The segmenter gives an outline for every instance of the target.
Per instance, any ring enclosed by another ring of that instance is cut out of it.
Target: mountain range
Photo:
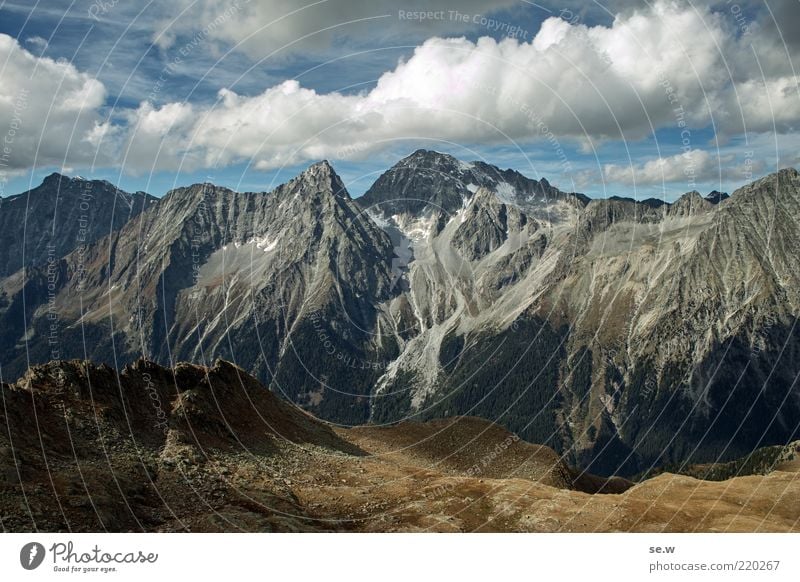
[[[600,475],[633,475],[666,465],[728,461],[767,445],[785,444],[799,437],[800,418],[800,338],[795,324],[799,309],[800,174],[790,167],[727,194],[688,192],[673,203],[617,197],[594,200],[483,162],[467,163],[445,154],[420,149],[385,172],[361,198],[353,199],[330,164],[322,161],[270,192],[235,192],[209,183],[178,188],[157,199],[143,193],[127,194],[107,183],[52,175],[38,189],[0,201],[4,241],[0,263],[0,358],[3,380],[19,377],[33,364],[72,357],[122,367],[143,357],[170,367],[180,360],[206,365],[222,357],[252,374],[272,392],[329,422],[348,426],[467,416],[487,418],[528,440],[553,448],[573,465]],[[90,208],[85,210],[87,184],[93,184]]]

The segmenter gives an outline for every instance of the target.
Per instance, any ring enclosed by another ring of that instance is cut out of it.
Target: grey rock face
[[[767,442],[784,442],[795,437],[800,419],[800,395],[792,380],[800,370],[796,363],[797,335],[791,322],[797,314],[795,256],[786,250],[800,239],[800,206],[796,205],[797,172],[786,170],[755,183],[714,204],[693,191],[672,204],[617,198],[593,201],[574,214],[562,213],[556,221],[502,191],[479,190],[439,228],[412,244],[416,261],[409,265],[410,290],[404,298],[419,317],[418,334],[403,344],[400,355],[379,381],[372,412],[374,420],[386,421],[408,413],[425,418],[450,414],[479,414],[499,421],[537,441],[574,452],[576,462],[602,473],[631,473],[665,462],[730,458]],[[416,223],[403,216],[397,226],[413,233]],[[512,214],[529,220],[523,227]]]
[[[26,279],[18,273],[2,281],[3,296],[8,298],[3,332],[4,370],[10,373],[26,368],[28,354],[39,360],[49,359],[47,345],[52,338],[62,347],[60,357],[79,357],[84,348],[94,359],[118,365],[142,355],[168,363],[175,357],[201,362],[222,354],[255,372],[275,389],[294,399],[316,401],[315,392],[326,385],[324,376],[338,369],[345,379],[356,373],[342,362],[368,359],[374,348],[370,342],[376,318],[375,302],[392,296],[390,266],[392,254],[390,239],[353,202],[330,165],[323,161],[271,193],[239,193],[204,183],[172,191],[124,228],[82,252],[69,253],[55,264],[60,275],[50,291],[45,269],[33,270]],[[30,299],[26,329],[20,310],[23,295]],[[327,399],[319,411],[330,417],[325,406],[339,406],[334,398]],[[57,322],[55,338],[49,327]],[[359,407],[364,418],[366,399]]]
[[[8,276],[26,266],[43,265],[49,258],[58,259],[79,246],[90,244],[117,230],[155,201],[154,197],[141,192],[131,194],[120,190],[106,181],[71,178],[57,174],[51,174],[36,188],[18,195],[0,199],[0,277]]]

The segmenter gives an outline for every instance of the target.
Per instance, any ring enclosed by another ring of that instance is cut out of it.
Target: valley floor
[[[439,532],[800,532],[800,467],[795,442],[768,473],[710,481],[666,472],[636,484],[621,478],[606,479],[584,474],[566,465],[551,448],[528,443],[487,420],[465,417],[381,427],[332,428],[271,394],[240,369],[222,361],[210,369],[180,363],[173,372],[144,361],[118,372],[75,361],[55,362],[33,369],[16,384],[1,386],[3,406],[0,417],[0,525],[3,531],[128,531],[255,532],[284,531]],[[156,394],[162,407],[156,416],[150,408]]]
[[[20,486],[15,469],[4,465],[5,484],[0,491],[0,511],[4,531],[345,531],[386,532],[800,532],[800,470],[795,461],[767,475],[736,477],[719,483],[666,473],[632,486],[620,479],[615,488],[619,493],[588,493],[574,489],[574,478],[549,448],[529,445],[490,424],[474,419],[454,419],[465,441],[441,439],[443,422],[387,428],[362,428],[336,431],[364,451],[363,455],[338,454],[324,448],[286,443],[268,455],[211,452],[206,456],[192,447],[173,447],[158,455],[109,450],[108,455],[76,461],[53,460],[49,474],[43,470]],[[430,447],[415,445],[413,439],[429,439]]]

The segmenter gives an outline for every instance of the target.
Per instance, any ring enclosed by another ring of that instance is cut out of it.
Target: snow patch
[[[372,221],[382,229],[386,229],[392,226],[389,221],[380,214],[371,209],[370,209],[365,212],[372,220]]]
[[[435,229],[437,221],[436,215],[432,214],[429,216],[425,216],[418,218],[409,218],[405,216],[397,215],[393,215],[391,218],[397,226],[398,230],[415,245],[427,241]]]
[[[256,247],[266,252],[270,252],[276,248],[280,240],[280,236],[276,236],[272,241],[269,236],[265,236],[263,237],[256,237],[254,240]]]
[[[506,204],[515,204],[516,196],[516,191],[514,187],[509,184],[505,182],[499,182],[496,187],[496,195],[500,201]]]

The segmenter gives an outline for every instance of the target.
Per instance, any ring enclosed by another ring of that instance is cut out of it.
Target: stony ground
[[[564,464],[552,449],[525,442],[488,421],[461,417],[425,423],[406,422],[388,427],[331,428],[280,401],[237,368],[223,362],[210,369],[183,365],[173,373],[141,361],[119,375],[109,369],[71,362],[38,367],[16,384],[2,386],[3,404],[0,415],[0,524],[4,531],[427,531],[450,532],[495,531],[533,532],[662,531],[800,531],[800,468],[791,450],[765,475],[738,476],[719,482],[666,473],[638,483],[584,475]],[[152,411],[155,393],[165,414]]]

